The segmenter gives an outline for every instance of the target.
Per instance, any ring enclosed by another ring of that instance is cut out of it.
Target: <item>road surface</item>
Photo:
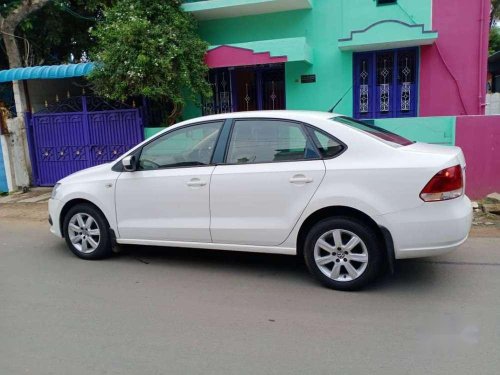
[[[0,374],[302,374],[500,374],[500,238],[470,238],[457,252],[438,258],[398,262],[396,275],[382,278],[369,289],[354,293],[338,292],[322,288],[310,278],[303,264],[293,257],[177,249],[131,247],[112,259],[94,262],[80,260],[70,253],[63,242],[48,233],[48,224],[40,221],[1,218],[0,226]]]

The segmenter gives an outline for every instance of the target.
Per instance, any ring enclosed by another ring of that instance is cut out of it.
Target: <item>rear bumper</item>
[[[393,238],[395,258],[400,259],[433,256],[444,254],[454,250],[466,241],[472,224],[472,209],[470,201],[466,196],[447,201],[424,203],[417,208],[384,215],[383,218]]]

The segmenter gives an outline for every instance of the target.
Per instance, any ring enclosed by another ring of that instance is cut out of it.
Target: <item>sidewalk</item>
[[[40,221],[46,221],[48,216],[48,201],[51,195],[52,188],[32,188],[27,193],[17,192],[4,196],[0,196],[0,220],[4,218],[9,219],[24,219]]]
[[[36,188],[31,188],[27,193],[17,192],[4,196],[0,196],[0,204],[23,203],[47,203],[51,195],[52,188],[38,187]]]

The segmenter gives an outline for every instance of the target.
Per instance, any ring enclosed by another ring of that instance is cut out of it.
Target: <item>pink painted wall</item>
[[[209,51],[205,56],[205,63],[211,68],[215,68],[235,66],[240,66],[264,64],[279,63],[287,62],[287,57],[285,56],[271,57],[270,52],[266,52],[256,53],[252,50],[241,48],[222,45]]]
[[[421,47],[420,109],[420,116],[471,115],[484,114],[484,109],[487,67],[490,0],[433,0],[433,22],[432,29],[438,31],[438,39],[433,45]]]
[[[500,192],[500,116],[465,116],[456,118],[456,145],[462,148],[467,162],[467,180],[466,193],[473,199],[483,198],[490,193],[495,192]]]

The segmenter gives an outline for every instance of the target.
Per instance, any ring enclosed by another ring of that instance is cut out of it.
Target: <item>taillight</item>
[[[439,172],[429,181],[420,194],[420,198],[424,201],[427,202],[439,201],[453,199],[459,197],[463,194],[463,181],[462,170],[460,164],[452,167],[444,169]]]

